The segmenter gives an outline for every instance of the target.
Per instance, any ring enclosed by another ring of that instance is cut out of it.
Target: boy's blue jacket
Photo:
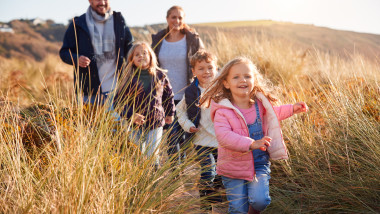
[[[201,114],[200,114],[199,101],[201,94],[201,92],[198,86],[199,82],[197,78],[195,77],[193,81],[185,90],[185,100],[187,108],[187,114],[189,119],[193,122],[196,127],[198,127],[200,120]]]
[[[86,22],[86,14],[74,18],[74,22],[70,23],[64,37],[63,44],[59,53],[62,60],[66,63],[74,66],[74,84],[79,83],[79,91],[75,90],[78,92],[82,91],[84,95],[95,95],[101,91],[99,76],[90,34]],[[133,37],[128,27],[127,27],[124,19],[120,12],[114,12],[113,13],[114,20],[115,44],[116,55],[118,56],[117,67],[117,74],[120,75],[120,70],[124,60],[127,56],[129,49],[132,47]],[[89,66],[85,68],[80,67],[77,65],[78,59],[81,55],[88,57],[91,61]],[[77,75],[75,72],[79,67]],[[74,34],[76,29],[76,35]]]
[[[188,117],[194,124],[197,128],[198,128],[201,116],[201,111],[199,107],[199,102],[201,94],[201,92],[198,86],[199,82],[197,78],[195,77],[193,81],[185,90],[185,100],[187,108],[187,113]],[[185,136],[186,141],[187,141],[191,140],[195,133],[187,133],[186,131]]]

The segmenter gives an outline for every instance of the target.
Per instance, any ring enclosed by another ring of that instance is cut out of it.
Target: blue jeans
[[[200,182],[204,184],[209,184],[213,183],[214,180],[216,175],[216,164],[217,152],[217,148],[201,146],[196,146],[195,148],[197,152],[198,158],[200,162],[201,169],[201,173]]]
[[[263,151],[258,149],[252,151],[254,162],[254,166],[256,174],[255,180],[251,182],[240,179],[234,179],[222,176],[222,180],[225,187],[226,188],[227,198],[229,202],[229,213],[247,213],[249,209],[250,204],[255,210],[260,211],[264,210],[270,203],[271,199],[269,195],[269,184],[271,169],[270,171],[270,166],[269,155],[267,151]],[[251,124],[247,124],[248,130],[249,130],[250,138],[257,140],[261,139],[264,137],[262,125],[262,121],[260,117],[258,103],[256,100],[255,104],[256,114],[256,120]]]
[[[211,147],[199,146],[195,147],[197,154],[201,169],[201,174],[199,186],[199,194],[206,207],[208,202],[216,203],[218,202],[222,202],[221,194],[217,194],[219,189],[222,185],[221,176],[216,175],[217,148]]]
[[[167,126],[165,126],[170,132],[168,140],[168,147],[167,152],[169,159],[172,159],[173,163],[172,162],[172,166],[174,166],[181,163],[181,159],[185,158],[184,150],[181,155],[181,148],[183,149],[185,140],[184,139],[184,132],[182,128],[178,122],[178,119],[175,112],[175,117],[174,122]],[[176,105],[180,102],[177,100],[175,100],[175,105]]]
[[[249,206],[250,204],[255,210],[260,211],[264,210],[270,203],[271,199],[269,195],[269,183],[270,175],[266,173],[260,174],[260,172],[256,171],[256,179],[251,182],[245,180],[239,179],[234,179],[223,176],[222,177],[223,184],[226,189],[227,198],[229,203],[228,213],[234,214],[241,213],[248,214]]]
[[[139,129],[131,131],[129,137],[132,142],[136,145],[140,147],[141,151],[150,159],[153,155],[155,159],[154,164],[158,166],[159,164],[159,145],[160,145],[163,133],[163,127],[160,127],[155,129],[149,130]]]
[[[110,92],[102,92],[100,96],[98,95],[94,96],[90,96],[84,95],[82,97],[83,100],[82,100],[84,104],[88,104],[88,103],[92,104],[105,105],[107,106],[107,108],[106,112],[112,112],[112,116],[116,119],[113,120],[118,121],[120,121],[121,117],[120,116],[117,112],[114,111],[113,98],[114,100],[114,94]],[[79,97],[77,97],[78,101],[79,103]]]
[[[112,104],[113,95],[109,92],[103,92],[99,95],[100,94],[90,96],[86,95],[82,95],[82,100],[84,104],[88,104],[88,103],[92,104],[96,104],[103,105],[106,103],[108,104]],[[108,101],[107,99],[109,95],[110,97],[110,99]],[[77,97],[79,103],[79,98],[77,95]]]

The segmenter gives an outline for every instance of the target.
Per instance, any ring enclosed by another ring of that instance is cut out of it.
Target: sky
[[[176,0],[109,0],[112,10],[121,11],[129,26],[141,26],[149,24],[166,23],[166,12],[171,6],[176,5],[182,6],[186,13],[185,22],[189,24],[211,22],[215,22],[249,20],[269,20],[289,22],[304,24],[311,24],[335,29],[378,34],[380,35],[380,0]],[[67,24],[69,19],[84,13],[89,5],[88,0],[0,0],[0,22],[7,22],[14,19],[30,19],[34,18],[51,19],[58,23]]]

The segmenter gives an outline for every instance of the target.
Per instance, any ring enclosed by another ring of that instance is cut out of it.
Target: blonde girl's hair
[[[150,59],[148,70],[148,72],[152,77],[156,84],[160,83],[159,82],[156,73],[157,75],[157,69],[165,74],[167,70],[161,69],[158,65],[158,63],[157,58],[153,50],[149,44],[147,42],[139,41],[134,44],[129,51],[126,59],[127,59],[123,67],[122,68],[123,71],[121,76],[120,77],[119,84],[118,88],[119,88],[118,92],[127,84],[129,84],[131,79],[133,78],[135,74],[141,70],[141,68],[137,68],[134,65],[133,61],[134,53],[137,48],[137,47],[141,46],[145,47],[148,52]]]
[[[168,9],[167,13],[166,18],[169,18],[170,15],[173,10],[177,10],[182,11],[185,15],[184,9],[182,7],[175,5]],[[185,34],[185,30],[187,30],[191,32],[195,33],[195,29],[191,28],[190,26],[185,23],[183,23],[183,29],[181,29],[181,33]],[[166,33],[169,33],[170,32],[169,25],[166,29]]]
[[[246,64],[251,66],[254,80],[254,87],[250,95],[250,102],[253,103],[255,102],[257,92],[261,92],[272,102],[276,102],[277,98],[272,94],[275,89],[270,81],[264,78],[255,65],[251,60],[245,57],[239,57],[230,61],[222,68],[217,77],[213,80],[200,100],[200,105],[207,102],[209,106],[211,100],[217,103],[223,99],[227,99],[232,100],[232,95],[230,90],[225,88],[223,83],[226,79],[228,75],[230,70],[234,65],[241,64]]]

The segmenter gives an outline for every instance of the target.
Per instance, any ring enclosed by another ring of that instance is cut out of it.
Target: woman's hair
[[[213,54],[203,49],[199,49],[195,54],[190,57],[190,65],[193,69],[198,61],[199,62],[204,61],[208,63],[213,62],[214,62],[216,66],[217,62],[217,57]]]
[[[254,87],[250,95],[250,102],[253,103],[256,98],[256,93],[261,92],[272,102],[276,102],[277,98],[270,93],[273,92],[274,88],[271,82],[263,77],[258,70],[251,60],[245,57],[238,57],[228,62],[221,70],[215,80],[213,80],[202,97],[201,96],[200,105],[206,103],[210,104],[211,99],[217,102],[221,101],[221,100],[226,98],[232,101],[232,95],[230,90],[224,87],[223,83],[226,79],[229,73],[231,68],[235,65],[240,64],[245,64],[249,65],[252,69],[251,70],[253,74],[254,82]]]
[[[157,84],[158,82],[158,78],[156,78],[156,74],[157,70],[159,70],[164,73],[166,73],[166,70],[160,68],[158,65],[157,57],[151,47],[147,42],[139,41],[140,42],[135,42],[135,43],[131,48],[128,53],[126,62],[122,68],[123,72],[120,78],[120,88],[121,88],[130,82],[129,80],[142,68],[137,68],[134,64],[133,60],[135,49],[136,51],[137,47],[141,46],[145,47],[148,52],[150,59],[148,70],[149,73],[155,81]]]
[[[169,18],[170,15],[173,10],[177,10],[182,11],[185,15],[185,13],[182,7],[178,6],[174,5],[176,6],[172,6],[167,12],[167,14],[166,18]],[[183,29],[181,29],[181,33],[185,34],[185,30],[187,30],[191,32],[195,32],[196,31],[185,23],[183,23]],[[169,25],[166,30],[167,33],[170,32]]]

